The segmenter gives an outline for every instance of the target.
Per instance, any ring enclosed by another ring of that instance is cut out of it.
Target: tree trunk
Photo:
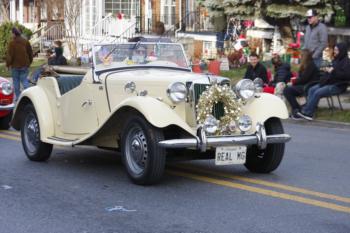
[[[0,6],[0,12],[4,21],[10,21],[9,12],[9,1],[3,1],[5,0],[1,1]]]
[[[287,49],[289,44],[295,42],[294,40],[292,27],[289,19],[276,19],[276,23],[279,29],[281,35],[282,43],[285,49]]]
[[[41,26],[41,9],[42,3],[41,5],[41,0],[37,0],[36,3],[36,15],[37,25],[39,29]]]

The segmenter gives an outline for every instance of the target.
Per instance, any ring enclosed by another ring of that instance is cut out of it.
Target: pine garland
[[[200,124],[204,124],[206,118],[212,114],[213,109],[214,105],[220,102],[224,104],[224,116],[219,119],[219,126],[218,130],[215,134],[231,133],[228,128],[231,122],[237,122],[241,114],[242,100],[236,96],[236,94],[232,91],[230,87],[226,85],[220,87],[218,84],[214,84],[201,94],[199,101],[196,107],[197,111],[197,122]]]

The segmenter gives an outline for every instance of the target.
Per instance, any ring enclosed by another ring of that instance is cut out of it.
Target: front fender
[[[150,97],[142,97],[138,96],[132,97],[127,99],[112,109],[113,114],[112,115],[120,109],[124,107],[131,107],[135,109],[141,113],[147,120],[151,124],[156,127],[160,128],[164,128],[171,125],[175,125],[180,127],[189,133],[195,136],[195,131],[172,109],[166,104],[154,98]]]
[[[22,92],[20,99],[19,99],[15,109],[14,114],[11,125],[17,130],[20,130],[21,124],[22,119],[24,115],[24,110],[26,105],[31,103],[34,106],[39,123],[40,129],[40,138],[45,141],[45,138],[49,137],[54,135],[54,121],[52,113],[48,99],[46,94],[44,90],[38,86],[34,86],[27,89]]]
[[[253,127],[258,122],[264,123],[268,118],[275,117],[279,118],[284,119],[288,118],[288,110],[285,104],[282,99],[274,95],[265,93],[261,93],[258,97],[254,97],[254,99],[249,101],[247,104],[242,107],[242,110],[244,114],[249,115],[252,119],[253,123]]]

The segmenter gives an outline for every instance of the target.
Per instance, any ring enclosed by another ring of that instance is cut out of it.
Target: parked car
[[[164,173],[166,158],[181,157],[187,159],[215,159],[217,165],[244,164],[250,171],[265,173],[271,172],[279,166],[284,154],[285,143],[291,138],[285,133],[280,119],[288,118],[287,108],[281,99],[272,95],[257,92],[253,82],[249,80],[243,80],[231,88],[229,79],[208,74],[192,73],[183,48],[179,43],[139,42],[97,45],[93,47],[93,66],[85,75],[78,76],[44,77],[38,80],[37,85],[24,90],[17,104],[12,124],[14,128],[21,131],[22,144],[27,157],[33,161],[46,161],[50,156],[53,145],[71,146],[80,145],[91,145],[111,149],[119,150],[128,175],[135,184],[152,184],[159,181]]]
[[[12,115],[12,111],[14,107],[14,103],[13,102],[14,98],[13,87],[12,83],[6,79],[2,77],[0,77],[0,129],[5,130],[9,128]]]

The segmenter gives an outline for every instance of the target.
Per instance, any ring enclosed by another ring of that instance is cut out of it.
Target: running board
[[[77,139],[73,140],[75,139],[70,140],[70,139],[61,138],[53,136],[46,138],[42,140],[43,142],[55,145],[66,146],[72,146],[79,140]]]

